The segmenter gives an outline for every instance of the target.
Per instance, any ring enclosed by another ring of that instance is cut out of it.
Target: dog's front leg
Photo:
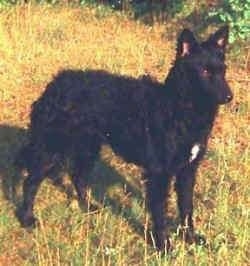
[[[146,182],[146,186],[147,200],[148,208],[151,213],[153,224],[153,235],[156,247],[160,251],[165,249],[168,251],[170,248],[170,243],[166,229],[166,219],[165,215],[166,207],[166,199],[168,191],[170,180],[170,176],[165,173],[166,165],[161,162],[165,160],[159,160],[160,155],[158,151],[158,154],[152,139],[149,129],[148,131],[146,127],[146,133],[145,158]]]
[[[195,174],[197,169],[197,165],[196,164],[192,164],[185,167],[179,171],[176,176],[176,182],[175,186],[177,194],[178,200],[178,205],[180,216],[180,220],[181,226],[180,231],[185,241],[190,243],[194,242],[195,239],[194,234],[194,228],[192,214],[193,216],[193,193],[195,181]]]
[[[169,181],[167,177],[163,175],[153,175],[152,173],[148,175],[146,184],[147,200],[149,210],[151,213],[153,224],[153,235],[156,247],[159,250],[165,250],[163,249],[169,250],[170,246],[170,242],[166,230],[166,219],[165,215],[166,207],[166,198],[168,190]]]

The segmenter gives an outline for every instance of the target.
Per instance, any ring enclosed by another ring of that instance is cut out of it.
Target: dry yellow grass
[[[208,248],[197,248],[185,249],[181,242],[175,239],[176,250],[172,256],[160,258],[145,242],[142,235],[138,234],[132,221],[139,221],[144,227],[148,227],[148,217],[145,213],[143,200],[126,192],[122,180],[133,186],[135,190],[142,190],[138,180],[141,172],[135,166],[126,164],[106,149],[102,152],[104,160],[112,169],[99,162],[93,175],[100,184],[97,191],[107,186],[107,197],[121,203],[123,208],[102,207],[98,213],[82,213],[74,203],[74,197],[68,199],[65,192],[48,183],[44,183],[37,197],[36,212],[42,226],[30,233],[20,227],[14,215],[15,207],[20,201],[19,194],[19,182],[15,178],[16,174],[11,163],[18,146],[25,137],[25,133],[22,129],[27,128],[31,103],[38,98],[50,79],[62,68],[103,69],[113,72],[137,77],[146,72],[163,81],[173,59],[175,51],[175,40],[165,38],[165,27],[161,25],[150,27],[128,19],[124,15],[107,13],[108,11],[88,8],[71,8],[27,5],[13,7],[0,12],[0,180],[2,187],[0,194],[0,265],[181,265],[249,265],[249,194],[250,158],[249,154],[250,120],[249,109],[250,97],[249,90],[250,78],[249,48],[244,50],[241,65],[231,53],[228,61],[229,69],[227,75],[236,97],[230,106],[222,108],[211,139],[209,152],[199,172],[196,190],[196,208],[195,219],[198,228],[207,235],[209,243]],[[107,180],[107,176],[111,176],[111,181],[115,180],[114,184],[104,184]],[[174,197],[170,208],[174,216]],[[16,186],[17,192],[11,190]]]
[[[164,77],[165,73],[170,61],[167,50],[172,50],[171,43],[161,39],[161,31],[133,23],[121,16],[109,16],[99,19],[94,9],[76,9],[40,7],[27,6],[29,7],[17,7],[2,11],[0,32],[1,76],[2,83],[8,90],[4,91],[2,97],[7,106],[19,104],[24,108],[28,105],[37,97],[48,80],[61,68],[92,68],[105,69],[114,72],[136,76],[148,72],[157,71],[158,76]],[[1,114],[1,120],[9,121],[9,114]],[[162,49],[156,49],[160,41]]]

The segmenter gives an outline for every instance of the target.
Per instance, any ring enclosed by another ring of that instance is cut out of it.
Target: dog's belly
[[[144,161],[144,154],[145,154],[144,150],[143,145],[139,139],[127,139],[129,138],[124,139],[118,138],[115,138],[108,142],[115,153],[116,154],[122,157],[126,162],[130,163],[134,163],[138,165],[142,165]]]
[[[144,138],[139,133],[137,128],[137,132],[133,132],[133,134],[127,134],[123,130],[123,132],[119,131],[108,133],[106,135],[106,140],[107,144],[109,144],[116,155],[121,156],[126,162],[130,163],[134,163],[138,165],[142,165],[144,160],[145,150]]]

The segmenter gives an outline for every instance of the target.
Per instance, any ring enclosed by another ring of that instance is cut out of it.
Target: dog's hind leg
[[[32,164],[32,166],[29,170],[29,174],[27,178],[25,180],[23,186],[23,201],[22,205],[17,211],[17,216],[20,222],[23,227],[31,227],[35,226],[36,218],[34,217],[33,210],[35,197],[39,187],[41,183],[53,166],[53,164],[50,160],[46,159],[46,160],[47,161],[39,159],[41,160],[36,160],[36,162]]]
[[[79,203],[82,208],[85,204],[89,204],[89,201],[87,193],[88,187],[88,182],[87,180],[90,173],[94,166],[94,164],[99,152],[100,146],[99,144],[95,143],[95,145],[88,145],[84,146],[80,145],[77,149],[73,157],[73,167],[72,180],[74,184],[77,194]],[[91,209],[95,207],[90,205]]]
[[[41,169],[37,168],[35,170],[34,168],[24,182],[23,187],[23,202],[21,207],[17,211],[17,215],[20,222],[23,227],[30,227],[35,225],[36,220],[33,213],[34,200],[40,184],[44,178],[44,175]]]

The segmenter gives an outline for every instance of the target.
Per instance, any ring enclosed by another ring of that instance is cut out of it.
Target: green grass
[[[175,193],[171,193],[169,208],[171,235],[174,248],[170,255],[158,254],[152,246],[147,244],[146,238],[150,238],[151,219],[145,207],[144,190],[141,180],[141,170],[132,164],[127,164],[120,158],[116,157],[108,147],[103,147],[100,158],[90,178],[92,185],[90,193],[92,200],[99,204],[99,210],[95,212],[88,210],[87,206],[83,210],[79,208],[76,198],[76,194],[68,176],[65,176],[64,186],[56,187],[49,181],[43,183],[36,198],[35,213],[39,220],[40,226],[31,232],[21,228],[15,216],[15,209],[21,203],[22,195],[21,187],[23,179],[13,166],[13,159],[19,147],[26,139],[30,108],[31,103],[38,98],[51,78],[62,68],[104,69],[113,73],[127,74],[136,77],[147,72],[163,81],[174,57],[176,24],[169,21],[166,33],[165,25],[146,26],[141,23],[130,20],[123,15],[113,12],[100,16],[100,10],[92,8],[55,7],[27,5],[12,7],[1,12],[0,21],[0,183],[0,265],[153,265],[249,265],[249,237],[250,233],[249,202],[250,151],[249,146],[250,127],[249,122],[249,46],[243,47],[240,55],[236,58],[233,49],[228,58],[228,71],[227,76],[235,95],[233,103],[226,107],[222,107],[210,140],[208,153],[198,173],[195,191],[195,210],[194,217],[197,230],[207,236],[207,246],[186,246],[176,235],[177,221]]]

